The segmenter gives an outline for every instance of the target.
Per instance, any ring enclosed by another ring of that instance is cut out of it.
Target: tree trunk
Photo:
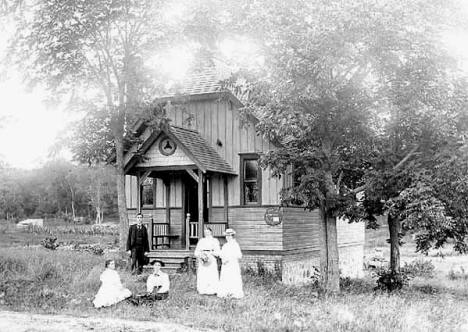
[[[102,221],[101,218],[101,213],[100,209],[101,210],[99,206],[97,206],[96,209],[96,213],[95,224],[99,225],[99,223],[100,225]]]
[[[71,206],[72,210],[72,218],[74,224],[75,222],[76,214],[75,212],[74,199],[72,194]]]
[[[399,239],[400,227],[401,227],[399,218],[395,218],[389,215],[388,217],[388,221],[390,237],[390,268],[392,272],[399,273],[400,271],[400,258],[399,243]]]
[[[321,257],[320,268],[321,266],[322,286],[326,292],[336,293],[340,291],[339,276],[339,259],[337,237],[337,230],[336,217],[327,216],[327,213],[321,208],[321,225],[320,229]]]
[[[117,165],[116,166],[117,193],[118,197],[118,207],[120,223],[119,231],[120,235],[119,237],[120,243],[119,247],[123,251],[125,250],[128,233],[129,224],[126,205],[125,188],[124,158],[124,153],[123,134],[120,136],[118,132],[115,136],[116,156]]]

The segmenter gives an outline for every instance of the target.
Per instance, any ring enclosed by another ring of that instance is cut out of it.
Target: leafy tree
[[[9,220],[12,219],[18,219],[24,215],[24,210],[20,202],[21,202],[19,192],[20,194],[19,181],[20,179],[16,170],[7,167],[3,167],[0,173],[0,218]]]
[[[399,213],[409,210],[408,204],[420,204],[425,199],[436,198],[437,189],[419,191],[420,197],[410,190],[421,182],[409,181],[420,165],[433,172],[439,165],[429,159],[435,153],[442,153],[461,133],[460,120],[465,109],[466,92],[463,81],[458,78],[449,58],[440,46],[438,39],[450,12],[437,1],[399,1],[375,2],[366,0],[349,2],[333,1],[247,2],[242,4],[243,13],[239,18],[238,32],[249,34],[260,43],[265,57],[265,66],[262,71],[241,73],[229,82],[237,82],[237,91],[246,99],[244,111],[258,117],[257,129],[268,138],[281,142],[282,147],[263,156],[264,165],[272,168],[277,176],[291,172],[292,164],[295,181],[283,190],[282,197],[284,204],[301,201],[306,209],[319,209],[321,213],[322,260],[321,265],[325,289],[332,291],[339,290],[338,253],[336,230],[336,217],[347,216],[354,221],[365,219],[375,221],[374,214],[387,212],[393,215],[394,201],[406,194],[407,204],[398,209]],[[390,218],[390,235],[393,244],[399,233],[394,226],[394,218]],[[364,200],[356,198],[356,194],[365,191]],[[396,250],[392,243],[392,258]]]
[[[79,181],[85,195],[87,202],[93,207],[95,214],[95,223],[99,224],[103,223],[105,210],[111,210],[114,200],[115,202],[115,179],[114,172],[115,170],[109,167],[99,166],[95,166],[87,168],[81,168],[80,180]]]
[[[87,105],[81,101],[91,98],[100,102],[94,108],[105,111],[107,118],[102,127],[106,125],[111,136],[116,159],[118,201],[121,229],[120,244],[124,244],[128,226],[128,221],[125,203],[123,154],[126,132],[136,113],[145,107],[145,102],[160,85],[150,76],[151,72],[145,64],[145,60],[151,57],[157,51],[166,46],[168,40],[176,40],[178,28],[178,24],[169,24],[164,18],[164,11],[168,5],[165,1],[144,0],[72,1],[36,1],[29,9],[28,14],[21,17],[12,48],[12,58],[16,58],[25,71],[29,82],[45,84],[50,90],[53,97],[71,93],[74,105]]]

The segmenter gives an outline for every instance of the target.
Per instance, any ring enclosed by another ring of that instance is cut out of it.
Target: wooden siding
[[[137,178],[136,176],[126,175],[125,178],[125,188],[126,200],[127,208],[131,208],[136,209],[137,207]]]
[[[306,249],[320,250],[319,233],[320,235],[320,216],[318,210],[312,211],[307,211],[299,207],[284,208],[283,231],[284,250]],[[345,219],[337,219],[337,225],[338,247],[344,247],[354,245],[364,245],[364,223],[353,223],[349,224]]]
[[[275,148],[273,144],[264,139],[256,133],[254,125],[250,123],[242,125],[239,117],[239,113],[237,109],[230,109],[227,101],[211,100],[192,101],[186,104],[181,105],[177,105],[168,112],[168,116],[173,119],[172,124],[186,128],[197,130],[202,136],[233,169],[238,175],[240,166],[239,153],[265,152]],[[262,173],[262,204],[267,205],[272,205],[279,204],[279,192],[282,187],[282,180],[272,178],[270,170],[264,170]],[[239,176],[230,176],[228,181],[229,195],[229,206],[240,206],[240,181]],[[220,176],[219,178],[213,181],[214,192],[222,194],[222,180]],[[221,203],[216,199],[217,195],[213,195],[213,204],[217,205]],[[192,118],[192,123],[187,121],[188,118]],[[223,196],[219,196],[221,200]]]
[[[159,144],[164,135],[161,135],[145,154],[146,160],[137,164],[137,167],[167,166],[171,166],[178,165],[176,166],[194,165],[194,162],[178,147],[172,155],[166,156],[161,153],[159,149]]]
[[[212,220],[210,220],[210,222],[215,223],[223,223],[225,222],[224,217],[224,208],[220,207],[213,207],[212,216]]]
[[[165,207],[166,197],[166,192],[163,180],[159,178],[156,178],[156,208],[161,207]]]
[[[364,244],[365,238],[365,222],[349,223],[344,219],[337,219],[337,230],[338,242],[339,246],[344,246],[360,244]]]
[[[211,177],[212,184],[211,188],[212,190],[212,205],[215,206],[223,206],[224,204],[224,193],[223,180],[223,176],[216,174]]]
[[[282,231],[282,224],[275,226],[271,226],[267,225],[264,219],[264,216],[266,209],[265,207],[241,207],[237,208],[229,208],[229,227],[233,228],[236,232],[236,238],[242,250],[283,250]]]
[[[283,208],[283,244],[284,250],[307,249],[319,250],[320,248],[319,236],[320,218],[318,211],[307,211],[302,208],[296,207]]]
[[[127,208],[132,209],[137,209],[137,177],[135,176],[125,175],[125,186],[126,194]],[[175,175],[173,175],[170,184],[171,188],[170,193],[170,207],[181,208],[182,206],[182,180]],[[156,208],[162,208],[166,206],[166,193],[165,186],[162,179],[156,177]]]

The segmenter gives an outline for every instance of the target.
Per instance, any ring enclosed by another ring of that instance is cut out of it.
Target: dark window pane
[[[257,160],[245,160],[244,177],[245,180],[257,180],[258,164]]]
[[[258,203],[258,188],[256,180],[255,182],[245,182],[244,185],[245,203]]]
[[[154,193],[153,178],[147,178],[142,185],[142,204],[145,205],[153,205],[154,201]]]

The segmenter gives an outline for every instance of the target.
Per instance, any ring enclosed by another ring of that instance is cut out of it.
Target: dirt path
[[[61,315],[55,315],[33,314],[18,312],[4,311],[0,311],[0,331],[5,332],[61,332],[65,331],[80,332],[90,331],[115,332],[119,331],[124,332],[178,332],[187,331],[192,332],[199,331],[178,324],[153,322],[147,321],[136,321],[99,317],[77,317]]]

